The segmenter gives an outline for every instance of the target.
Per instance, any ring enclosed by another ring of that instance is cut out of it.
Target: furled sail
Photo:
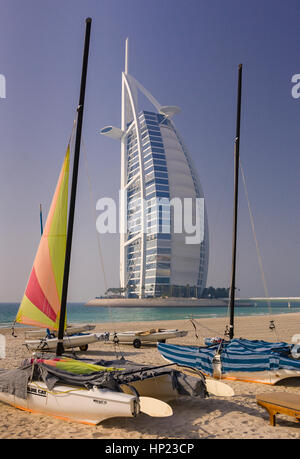
[[[61,302],[62,289],[64,270],[66,246],[68,202],[68,191],[70,147],[68,146],[64,161],[57,184],[47,219],[36,255],[33,266],[25,292],[16,317],[16,322],[24,324],[58,330]]]

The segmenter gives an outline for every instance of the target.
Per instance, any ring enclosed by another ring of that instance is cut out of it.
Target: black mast
[[[42,204],[40,204],[40,222],[41,232],[41,236],[43,233],[43,223],[42,208]]]
[[[59,356],[64,352],[63,341],[66,312],[67,297],[69,277],[70,264],[73,230],[75,206],[76,194],[77,187],[78,171],[80,151],[82,126],[85,94],[88,60],[90,37],[91,24],[92,20],[91,18],[86,18],[86,26],[84,48],[82,70],[79,104],[77,110],[77,125],[75,145],[72,181],[68,225],[67,232],[66,251],[63,282],[60,318],[58,334],[58,342],[56,351],[56,355]]]
[[[239,155],[240,133],[241,104],[242,76],[242,64],[240,64],[238,71],[238,86],[237,109],[236,132],[235,144],[234,149],[234,201],[233,224],[233,234],[232,257],[232,271],[231,278],[230,301],[230,321],[229,336],[231,340],[234,335],[234,310],[236,282],[236,254],[237,232],[237,224],[238,202],[238,192],[239,170]]]

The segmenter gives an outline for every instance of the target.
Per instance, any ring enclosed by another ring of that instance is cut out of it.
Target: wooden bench
[[[275,414],[283,414],[288,415],[294,417],[300,422],[300,395],[283,392],[269,392],[267,393],[258,394],[256,397],[257,404],[261,406],[267,410],[269,414],[270,418],[270,424],[274,427],[276,423]]]

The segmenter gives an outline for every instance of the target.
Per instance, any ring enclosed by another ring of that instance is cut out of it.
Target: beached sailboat
[[[167,339],[177,338],[186,336],[188,332],[183,330],[174,329],[153,328],[146,330],[127,331],[111,333],[107,333],[108,340],[114,342],[127,343],[131,344],[136,348],[140,348],[142,344],[147,343],[166,342]]]
[[[86,333],[76,332],[76,333],[69,335],[64,334],[63,339],[63,344],[64,350],[78,348],[82,351],[88,351],[88,344],[94,343],[98,341],[103,341],[106,339],[106,335],[102,333]],[[34,350],[42,352],[49,351],[54,352],[59,342],[59,338],[51,333],[37,339],[25,339],[24,345],[30,350]]]
[[[95,325],[89,324],[67,324],[66,328],[65,329],[65,336],[70,336],[75,334],[84,333],[95,329]],[[42,339],[46,337],[45,329],[41,329],[33,330],[35,329],[25,330],[25,335],[26,339]],[[57,336],[58,331],[56,330],[51,330],[51,335]]]
[[[0,401],[10,404],[22,410],[50,415],[63,419],[76,421],[89,424],[97,424],[105,419],[116,417],[134,417],[142,412],[154,417],[166,417],[172,415],[172,408],[165,402],[184,396],[196,396],[203,398],[207,396],[206,385],[203,379],[188,376],[178,371],[170,370],[170,365],[162,365],[158,367],[143,366],[121,359],[110,362],[104,361],[94,362],[54,356],[48,359],[37,358],[26,360],[19,368],[12,370],[0,371]]]
[[[77,127],[68,226],[66,235],[67,215],[67,188],[70,150],[68,146],[62,169],[34,264],[22,302],[15,321],[24,324],[58,330],[58,337],[47,339],[48,346],[55,342],[56,350],[55,355],[46,359],[37,356],[24,362],[18,369],[0,371],[0,400],[24,410],[52,415],[61,418],[92,424],[97,424],[105,419],[118,416],[127,417],[137,416],[141,412],[153,416],[164,417],[172,415],[172,408],[162,399],[172,399],[182,395],[207,397],[205,379],[191,378],[164,365],[157,367],[134,364],[123,359],[115,362],[89,362],[63,357],[64,348],[68,346],[68,341],[75,339],[75,334],[65,339],[64,334],[66,323],[66,307],[74,215],[80,146],[91,24],[91,18],[86,19],[86,28],[80,96],[77,112]],[[82,335],[85,344],[89,335]]]
[[[237,224],[238,200],[239,156],[241,110],[242,75],[242,64],[240,64],[238,75],[238,88],[236,134],[234,153],[235,162],[234,173],[234,199],[233,232],[232,263],[230,298],[230,320],[229,327],[224,334],[230,339],[207,339],[207,346],[183,346],[158,343],[158,349],[160,353],[167,361],[175,363],[179,366],[201,371],[205,374],[218,379],[236,380],[268,384],[272,385],[284,379],[295,377],[300,377],[300,362],[295,346],[282,342],[272,343],[258,340],[234,339],[234,316],[236,281]],[[271,321],[270,328],[275,326]]]

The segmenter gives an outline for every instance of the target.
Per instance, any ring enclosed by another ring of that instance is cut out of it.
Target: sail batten
[[[62,288],[65,259],[67,226],[68,198],[69,165],[70,147],[68,146],[64,161],[53,197],[49,212],[27,285],[16,319],[16,322],[22,323],[28,325],[37,326],[57,330],[59,325]]]

